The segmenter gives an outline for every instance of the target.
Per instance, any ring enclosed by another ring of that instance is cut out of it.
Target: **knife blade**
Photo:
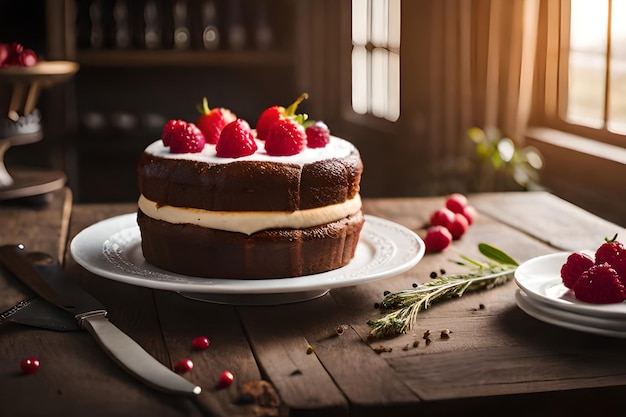
[[[0,313],[0,324],[10,319],[17,313],[24,308],[29,306],[35,297],[31,297],[23,300],[17,303],[8,309]]]
[[[9,322],[57,331],[76,331],[81,330],[74,316],[43,299],[38,296],[26,298],[3,312],[0,313],[0,323]]]
[[[171,370],[153,357],[127,335],[108,320],[106,308],[97,300],[63,275],[60,265],[56,274],[44,276],[32,262],[23,245],[18,245],[5,245],[0,247],[0,262],[21,281],[42,297],[73,314],[81,328],[91,333],[105,351],[111,358],[126,370],[146,384],[162,391],[175,394],[196,395],[201,392],[201,388]],[[48,256],[44,254],[43,259]]]

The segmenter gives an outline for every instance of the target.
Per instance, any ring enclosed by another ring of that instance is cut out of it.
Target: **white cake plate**
[[[70,248],[73,258],[87,270],[102,277],[134,285],[156,289],[175,291],[188,298],[216,303],[256,305],[280,304],[310,300],[326,294],[330,289],[351,286],[389,277],[402,273],[416,265],[424,255],[425,247],[420,237],[409,229],[387,220],[367,215],[354,258],[349,264],[339,269],[318,274],[291,278],[246,280],[191,277],[162,270],[147,263],[142,255],[140,231],[136,221],[136,212],[104,220],[86,228],[72,240]]]

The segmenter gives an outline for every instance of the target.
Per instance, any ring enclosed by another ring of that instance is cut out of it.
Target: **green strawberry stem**
[[[201,115],[207,115],[210,113],[210,109],[208,105],[208,101],[206,97],[203,97],[203,99],[202,104],[198,104],[196,108]]]
[[[294,116],[297,109],[297,108],[301,102],[308,98],[308,94],[307,93],[303,93],[288,107],[285,111],[286,116]]]
[[[305,124],[308,118],[308,114],[304,113],[293,116],[292,118],[295,122],[301,125],[305,128],[306,128]]]

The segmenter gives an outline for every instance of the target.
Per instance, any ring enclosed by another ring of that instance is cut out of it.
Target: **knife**
[[[81,330],[74,316],[43,299],[35,296],[24,299],[8,309],[0,313],[0,325],[5,322],[12,322],[30,326],[58,331],[76,331]]]
[[[57,265],[57,273],[44,276],[33,263],[33,259],[37,262],[45,263],[52,259],[49,255],[35,256],[26,252],[23,244],[16,245],[5,245],[0,247],[0,262],[21,281],[42,297],[73,314],[77,321],[80,328],[85,329],[91,333],[102,347],[117,363],[136,377],[152,387],[168,393],[191,395],[196,395],[201,392],[201,388],[171,370],[158,361],[107,319],[107,311],[102,304],[75,284],[69,279],[64,277],[61,268]]]

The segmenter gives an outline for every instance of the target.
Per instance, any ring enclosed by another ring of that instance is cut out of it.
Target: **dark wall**
[[[132,201],[137,198],[135,166],[144,147],[159,137],[162,126],[167,120],[181,118],[193,122],[198,116],[196,106],[206,96],[211,107],[227,107],[254,125],[258,116],[265,108],[275,104],[289,104],[298,94],[293,60],[289,56],[293,46],[294,4],[287,0],[241,0],[240,7],[235,8],[236,0],[215,0],[220,11],[219,25],[228,25],[235,10],[239,9],[248,34],[248,44],[241,50],[231,50],[226,42],[221,43],[213,63],[210,51],[203,51],[195,42],[187,52],[184,62],[175,62],[177,56],[170,43],[164,42],[161,49],[172,58],[161,55],[155,59],[144,46],[135,43],[129,49],[117,50],[109,43],[97,49],[90,46],[84,30],[90,26],[83,21],[89,18],[89,4],[98,1],[106,9],[112,9],[113,0],[78,0],[66,2],[77,7],[77,19],[69,18],[67,22],[46,22],[46,0],[0,0],[0,42],[18,41],[45,58],[47,42],[61,31],[76,35],[76,55],[72,56],[71,48],[67,59],[79,61],[80,69],[69,83],[44,91],[38,104],[43,116],[44,140],[38,143],[11,148],[6,157],[7,165],[41,165],[64,169],[67,174],[77,202]],[[272,63],[260,56],[251,59],[246,55],[248,51],[255,52],[252,30],[259,21],[262,7],[272,11],[265,14],[275,32],[271,51],[277,54],[281,63]],[[127,0],[132,11],[142,11],[145,0]],[[163,12],[163,38],[169,38],[171,25]],[[172,9],[173,0],[157,0],[163,11]],[[199,8],[201,0],[188,0],[189,8]],[[126,65],[126,57],[138,58],[135,63]],[[201,54],[200,64],[193,61],[194,54]],[[190,19],[197,23],[197,13],[190,13]],[[111,55],[116,62],[111,65],[107,61]],[[227,35],[223,26],[222,37]]]
[[[18,42],[35,51],[40,54],[45,54],[46,25],[45,12],[45,0],[0,0],[0,43]]]

